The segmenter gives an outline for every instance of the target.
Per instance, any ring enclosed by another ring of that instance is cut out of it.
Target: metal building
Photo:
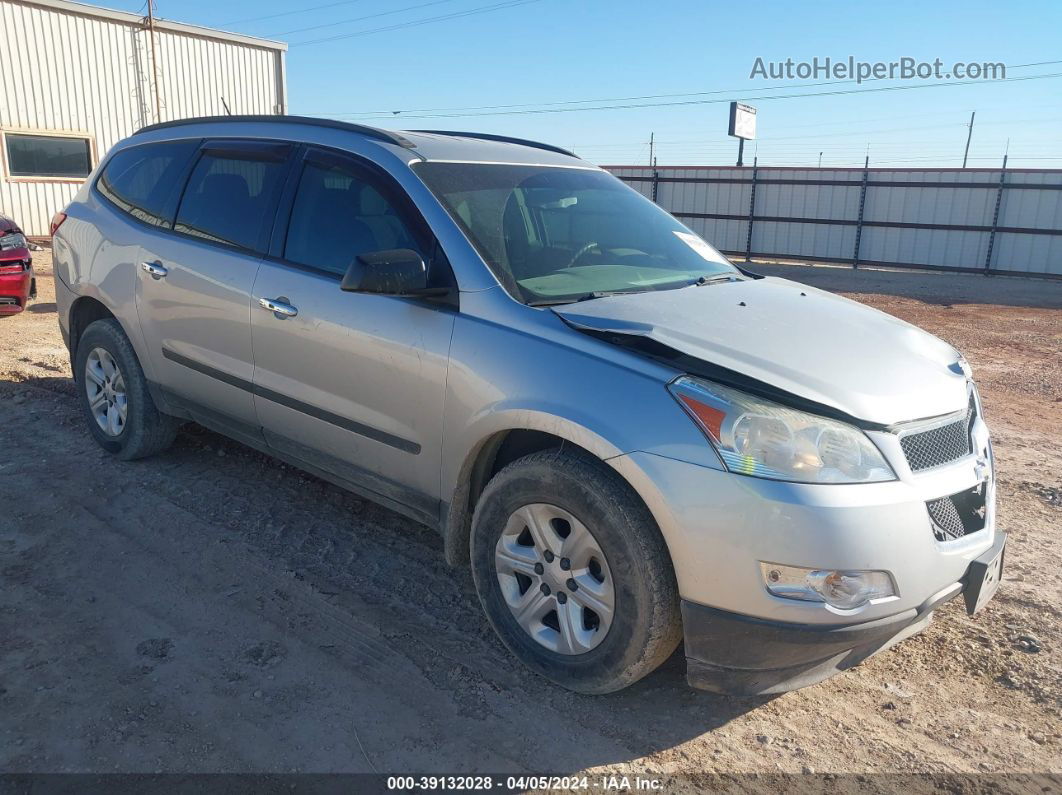
[[[155,20],[151,26],[143,16],[61,0],[0,0],[0,27],[5,42],[0,47],[0,212],[12,216],[30,236],[47,236],[51,215],[64,207],[111,145],[149,123],[193,116],[232,114],[278,114],[286,112],[285,44],[166,20]]]

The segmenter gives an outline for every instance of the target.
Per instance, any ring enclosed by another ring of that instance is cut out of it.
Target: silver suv
[[[962,593],[971,613],[991,597],[999,581],[1005,538],[995,527],[993,461],[980,403],[966,361],[949,345],[897,319],[826,292],[740,270],[689,228],[605,172],[554,146],[491,135],[432,131],[399,133],[300,117],[220,117],[149,126],[116,146],[53,226],[59,315],[89,430],[102,447],[124,461],[162,452],[182,422],[195,421],[439,529],[449,563],[470,568],[484,611],[503,643],[530,668],[574,691],[604,694],[651,673],[684,640],[691,685],[736,694],[779,692],[820,681],[923,628],[938,605]]]

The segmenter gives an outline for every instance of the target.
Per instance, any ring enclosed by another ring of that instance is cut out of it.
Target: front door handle
[[[287,317],[295,317],[298,313],[297,308],[287,303],[287,298],[282,296],[275,299],[263,298],[257,299],[260,307],[269,311],[273,312],[278,319],[283,319]]]
[[[168,269],[163,266],[159,263],[143,262],[141,264],[141,269],[150,275],[156,280],[163,278],[168,275]]]

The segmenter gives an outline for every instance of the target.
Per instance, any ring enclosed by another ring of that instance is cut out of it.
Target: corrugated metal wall
[[[112,145],[141,127],[162,120],[224,113],[223,97],[232,113],[273,114],[284,110],[283,50],[264,42],[259,47],[245,39],[214,38],[208,31],[196,32],[165,22],[159,24],[155,36],[161,118],[157,119],[149,35],[136,16],[102,10],[94,16],[92,7],[56,2],[40,3],[0,0],[0,30],[4,31],[4,45],[0,50],[0,132],[76,132],[89,134],[94,146],[94,166]],[[46,235],[52,214],[66,205],[83,180],[10,178],[5,163],[0,180],[0,212],[12,216],[31,236]]]
[[[916,169],[826,169],[703,167],[673,168],[606,166],[608,170],[664,207],[723,251],[730,255],[917,267],[1016,272],[1062,277],[1062,170]]]

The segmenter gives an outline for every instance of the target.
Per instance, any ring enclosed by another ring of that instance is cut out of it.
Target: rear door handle
[[[263,298],[257,299],[260,307],[272,312],[279,319],[296,316],[298,312],[297,308],[287,303],[287,298],[283,296],[276,299]]]
[[[168,273],[168,269],[163,266],[159,263],[143,262],[141,264],[142,270],[149,274],[156,280],[166,277]]]

